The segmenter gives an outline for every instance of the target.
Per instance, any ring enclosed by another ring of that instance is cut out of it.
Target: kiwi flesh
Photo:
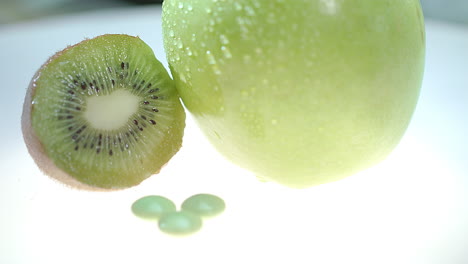
[[[139,38],[127,35],[107,34],[83,41],[56,53],[39,69],[31,81],[23,106],[22,123],[23,136],[29,152],[40,169],[46,174],[72,187],[95,190],[122,189],[137,185],[150,176],[157,173],[180,150],[185,124],[185,113],[172,80],[164,67],[156,58],[151,48]]]

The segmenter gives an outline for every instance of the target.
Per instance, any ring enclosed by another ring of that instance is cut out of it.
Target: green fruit
[[[29,152],[41,170],[50,176],[74,187],[93,189],[121,189],[136,185],[161,169],[180,148],[185,124],[185,114],[173,82],[161,63],[156,59],[152,50],[140,38],[124,35],[103,35],[68,47],[52,56],[38,71],[32,80],[25,99],[22,118],[22,130]]]
[[[423,76],[425,45],[424,25],[419,0],[251,0],[234,1],[210,0],[165,0],[163,7],[163,28],[165,49],[176,85],[185,105],[193,115],[208,138],[220,152],[237,164],[256,173],[261,177],[294,187],[306,187],[340,179],[372,166],[386,157],[399,142],[409,123],[417,101]]]

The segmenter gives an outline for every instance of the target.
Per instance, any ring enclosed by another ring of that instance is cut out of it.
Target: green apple
[[[424,24],[419,0],[165,0],[163,7],[163,30],[164,44],[170,68],[183,101],[213,145],[230,160],[262,177],[288,186],[302,188],[340,179],[372,166],[384,159],[396,146],[406,130],[418,100],[424,68],[425,44]]]

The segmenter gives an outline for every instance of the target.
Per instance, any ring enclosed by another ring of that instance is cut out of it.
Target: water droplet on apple
[[[188,47],[186,47],[186,54],[190,57],[194,56],[193,55],[193,54],[190,48]]]
[[[221,75],[222,72],[221,71],[217,65],[216,64],[212,66],[213,72],[217,75]]]
[[[172,37],[176,36],[175,35],[174,31],[171,29],[169,32],[169,36]]]
[[[178,7],[179,9],[183,9],[184,7],[184,3],[183,2],[179,2]]]
[[[253,1],[253,5],[257,8],[260,8],[261,6],[261,5],[260,1]]]
[[[179,75],[180,80],[185,83],[186,83],[186,79],[185,75],[181,72]]]
[[[335,0],[320,0],[320,3],[319,10],[325,14],[332,15],[336,14],[338,11],[339,7],[339,3]]]
[[[246,38],[246,34],[250,31],[249,30],[246,25],[247,24],[247,20],[241,17],[237,17],[236,19],[236,23],[237,22],[242,33],[242,35],[245,39]]]
[[[206,51],[206,55],[208,62],[210,65],[214,65],[216,64],[216,60],[211,52],[212,51]]]
[[[177,41],[177,48],[179,49],[183,49],[184,47],[184,46],[181,39],[179,38]]]
[[[238,11],[242,10],[242,6],[239,2],[235,1],[237,2],[234,2],[234,6],[237,11]]]
[[[229,44],[229,40],[228,39],[225,35],[221,34],[220,36],[220,40],[222,44],[226,45]]]
[[[226,46],[222,46],[221,49],[221,50],[223,53],[225,58],[229,59],[232,58],[232,55],[230,51]]]
[[[255,12],[252,7],[248,6],[247,6],[243,9],[246,11],[247,15],[251,16],[255,16]]]

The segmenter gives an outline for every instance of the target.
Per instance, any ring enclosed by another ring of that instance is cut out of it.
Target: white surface
[[[3,141],[0,150],[0,263],[139,263],[339,263],[460,264],[468,263],[468,136],[468,28],[427,21],[427,67],[420,101],[410,127],[402,142],[387,160],[375,167],[344,180],[303,190],[291,190],[272,184],[260,183],[251,174],[232,165],[215,153],[189,117],[182,149],[160,173],[137,187],[119,192],[99,193],[71,190],[51,180],[40,173],[27,153],[20,131],[20,117],[23,98],[30,79],[38,67],[53,53],[85,38],[107,33],[123,33],[138,35],[154,49],[158,58],[165,63],[161,34],[160,9],[146,8],[93,13],[0,27],[0,76],[1,81],[0,111],[2,126],[0,137]],[[146,194],[164,195],[180,204],[184,198],[199,192],[207,192],[220,195],[227,202],[227,212],[206,222],[201,232],[186,238],[174,238],[160,233],[155,224],[138,219],[130,213],[130,203]]]

